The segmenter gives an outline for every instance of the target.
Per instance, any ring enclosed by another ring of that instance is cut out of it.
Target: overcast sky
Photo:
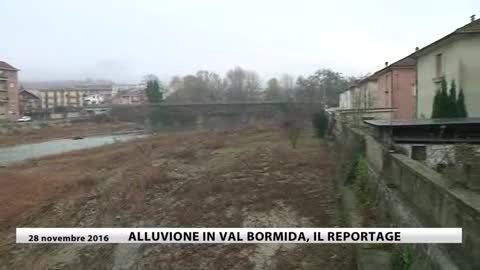
[[[165,79],[172,75],[192,73],[200,69],[212,70],[221,74],[236,65],[255,70],[263,77],[280,75],[285,72],[295,75],[308,74],[319,68],[327,67],[348,75],[359,75],[374,71],[382,66],[385,61],[393,62],[413,52],[416,46],[423,47],[469,22],[469,16],[475,14],[480,15],[480,4],[478,0],[399,0],[395,1],[357,0],[244,0],[238,1],[218,0],[35,0],[2,1],[1,10],[0,60],[7,61],[21,70],[20,80],[82,79],[86,77],[111,79],[125,82],[138,80],[143,74],[154,73]]]

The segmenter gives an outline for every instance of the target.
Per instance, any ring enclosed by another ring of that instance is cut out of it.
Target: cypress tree
[[[432,113],[431,118],[438,118],[441,116],[439,116],[440,98],[440,90],[438,89],[434,97],[432,109]]]
[[[457,102],[456,85],[455,80],[452,80],[451,83],[450,91],[448,99],[448,117],[459,117],[457,111]]]
[[[147,98],[150,103],[154,103],[161,102],[163,97],[161,92],[160,91],[160,85],[158,81],[156,80],[149,80],[148,82],[147,80],[147,85],[145,91]]]
[[[442,79],[441,86],[439,101],[438,114],[438,118],[445,118],[449,117],[449,99],[448,92],[447,87],[448,89],[447,83],[445,79]]]
[[[457,113],[458,117],[462,117],[464,118],[468,117],[468,113],[466,109],[464,92],[462,88],[460,88],[459,94],[457,102]]]

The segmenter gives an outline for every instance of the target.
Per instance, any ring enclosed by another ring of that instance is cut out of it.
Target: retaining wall
[[[462,187],[453,187],[449,185],[450,181],[427,166],[404,155],[390,152],[385,146],[377,141],[373,137],[361,130],[344,126],[341,135],[336,137],[338,145],[360,145],[368,165],[368,180],[367,187],[369,196],[377,207],[378,219],[376,226],[407,227],[463,227],[463,244],[430,244],[414,245],[414,257],[411,269],[480,269],[480,194]]]

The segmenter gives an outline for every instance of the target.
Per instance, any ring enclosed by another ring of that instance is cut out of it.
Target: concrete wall
[[[347,109],[343,110],[341,109],[337,110],[333,113],[333,117],[335,122],[335,129],[341,131],[343,126],[343,125],[352,126],[365,126],[365,123],[363,121],[364,118],[375,119],[391,119],[394,113],[394,110],[390,108],[369,108],[365,109]]]
[[[480,117],[480,106],[477,105],[480,101],[480,54],[479,50],[480,46],[480,34],[470,34],[462,36],[456,40],[435,49],[425,55],[419,57],[417,61],[417,80],[418,84],[417,89],[418,102],[417,107],[417,117],[422,118],[430,118],[431,116],[434,95],[439,86],[434,80],[436,77],[436,54],[443,54],[442,67],[446,79],[449,85],[453,78],[457,84],[457,89],[462,86],[466,97],[466,106],[470,117]]]
[[[444,245],[439,247],[444,249],[452,260],[463,269],[480,269],[480,260],[476,260],[480,257],[480,217],[480,195],[465,189],[462,190],[450,188],[447,180],[439,174],[435,172],[431,169],[403,155],[397,154],[391,155],[391,183],[405,199],[413,204],[419,217],[423,217],[426,226],[443,227],[463,227],[463,244],[459,245]]]
[[[351,91],[347,91],[340,94],[340,98],[339,107],[343,109],[351,109],[352,107],[352,96]]]
[[[375,81],[365,81],[357,86],[341,94],[340,95],[340,109],[350,109],[363,108],[361,109],[370,108],[379,108],[383,107],[383,99],[378,95],[377,84]]]
[[[382,100],[378,98],[378,90],[377,81],[368,81],[365,88],[367,93],[367,108],[379,108],[383,107],[383,105]]]
[[[367,185],[371,202],[375,202],[376,212],[378,216],[378,226],[409,227],[463,227],[463,244],[415,244],[411,269],[480,269],[480,210],[480,193],[463,188],[451,187],[448,180],[425,165],[402,154],[390,153],[387,148],[364,131],[344,126],[342,132],[337,138],[337,144],[341,147],[345,145],[361,145],[368,164],[368,181]]]
[[[358,86],[354,88],[354,90],[348,92],[353,92],[353,99],[351,108],[378,108],[383,107],[382,100],[378,98],[377,82],[373,80],[365,80],[358,84]]]
[[[385,155],[383,146],[374,139],[373,137],[369,136],[364,136],[366,148],[365,146],[365,154],[367,159],[374,170],[380,172],[383,170],[384,166],[384,159],[385,159],[384,155]]]
[[[352,94],[352,108],[366,108],[365,103],[366,105],[366,92],[361,89],[360,84],[353,89],[351,90]]]

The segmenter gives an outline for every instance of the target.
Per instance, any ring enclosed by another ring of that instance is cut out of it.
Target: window
[[[441,53],[436,55],[436,77],[440,77],[443,76],[442,61],[443,56]]]

